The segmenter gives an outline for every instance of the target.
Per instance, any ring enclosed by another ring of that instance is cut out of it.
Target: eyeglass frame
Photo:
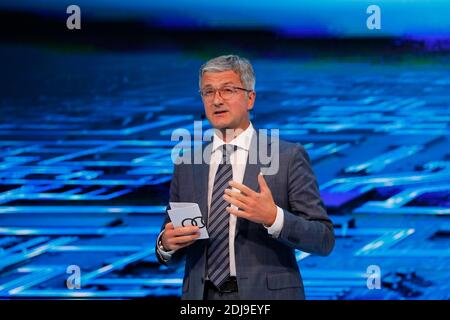
[[[246,92],[249,93],[253,92],[255,90],[252,90],[240,87],[228,85],[224,85],[223,87],[219,88],[211,88],[214,92],[211,98],[214,98],[216,94],[216,92],[219,92],[219,96],[223,99],[226,100],[231,98],[223,98],[220,92],[220,90],[224,89],[225,88],[231,88],[235,90],[241,90]],[[203,89],[200,89],[199,92],[200,96],[204,99],[208,99],[203,96]],[[235,91],[232,93],[234,94],[237,92]]]

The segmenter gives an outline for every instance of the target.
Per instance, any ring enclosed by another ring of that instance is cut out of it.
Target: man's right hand
[[[170,222],[165,225],[165,229],[161,237],[161,241],[163,246],[167,251],[176,250],[185,247],[194,243],[196,239],[200,236],[199,230],[201,229],[197,226],[178,227],[174,228],[173,224]]]

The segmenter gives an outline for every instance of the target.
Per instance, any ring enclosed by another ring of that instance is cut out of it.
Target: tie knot
[[[231,163],[230,158],[232,154],[236,149],[236,146],[231,144],[225,144],[223,145],[222,156],[222,163],[226,163],[229,164]]]

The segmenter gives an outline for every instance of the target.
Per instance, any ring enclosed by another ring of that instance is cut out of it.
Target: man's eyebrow
[[[231,81],[228,81],[228,82],[221,84],[221,87],[229,85],[237,85]],[[210,84],[208,84],[203,87],[204,88],[212,88],[214,87]]]

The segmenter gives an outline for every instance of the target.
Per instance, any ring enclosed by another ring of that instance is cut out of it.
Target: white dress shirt
[[[236,151],[230,156],[233,172],[233,180],[239,183],[243,182],[245,171],[251,140],[255,131],[251,123],[248,128],[228,143],[237,146]],[[222,148],[220,148],[225,142],[216,134],[214,134],[213,141],[213,145],[209,170],[208,193],[208,217],[211,204],[212,191],[213,191],[215,175],[222,158]],[[229,244],[230,276],[236,276],[234,241],[236,229],[236,223],[237,217],[231,214],[230,213],[229,228]],[[284,213],[282,209],[277,206],[277,213],[275,221],[270,227],[266,227],[269,235],[275,238],[278,237],[283,227],[284,221]],[[169,251],[165,251],[160,242],[162,231],[157,240],[157,252],[163,260],[168,261],[176,250]],[[233,188],[233,191],[240,191]],[[233,204],[231,207],[236,208]]]

